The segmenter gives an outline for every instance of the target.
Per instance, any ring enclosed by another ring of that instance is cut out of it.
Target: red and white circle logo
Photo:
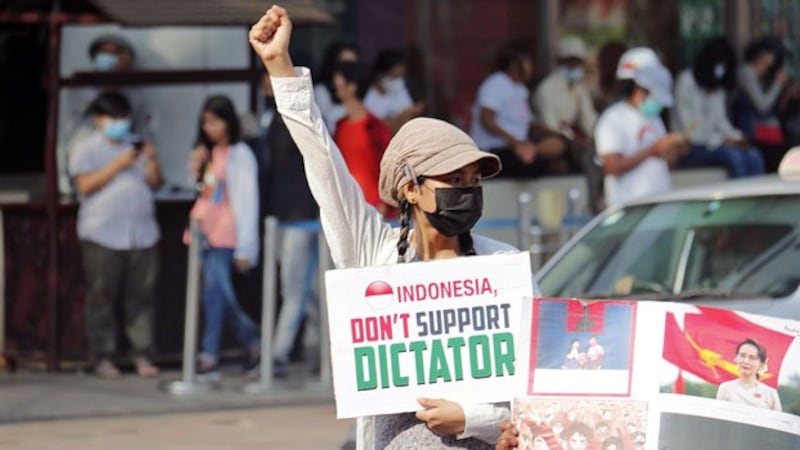
[[[389,284],[383,281],[374,281],[367,286],[365,293],[365,299],[368,305],[376,309],[385,309],[393,302],[393,289]]]

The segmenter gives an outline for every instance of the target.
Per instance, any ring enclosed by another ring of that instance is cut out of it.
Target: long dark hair
[[[407,262],[405,256],[409,246],[408,238],[410,230],[411,218],[411,207],[408,201],[403,197],[399,202],[400,233],[397,244],[398,258],[397,263],[403,263]],[[466,232],[458,235],[459,252],[463,256],[473,256],[477,254],[474,248],[474,243],[470,232]],[[421,184],[425,179],[419,176],[416,184]]]
[[[723,37],[718,37],[710,40],[705,44],[695,58],[692,70],[695,80],[700,87],[706,90],[711,91],[721,87],[727,90],[731,90],[735,87],[736,79],[735,71],[737,64],[737,59],[735,51],[728,41]],[[715,68],[718,64],[723,64],[726,70],[725,74],[721,79],[717,79],[714,72]]]
[[[360,53],[358,49],[355,45],[350,43],[337,41],[329,45],[326,49],[322,59],[322,63],[319,67],[317,81],[318,83],[322,83],[329,91],[331,97],[336,104],[338,101],[335,97],[335,91],[332,85],[332,81],[334,69],[339,62],[340,55],[347,50],[354,52],[360,60]]]
[[[241,139],[240,123],[233,104],[231,100],[227,97],[222,95],[215,95],[208,98],[203,105],[199,119],[197,145],[201,144],[210,150],[214,147],[215,143],[210,140],[205,134],[203,127],[203,120],[202,116],[204,112],[209,112],[218,117],[225,122],[229,144],[237,143]]]
[[[358,98],[363,100],[369,88],[369,79],[367,71],[360,63],[352,62],[340,62],[335,65],[332,73],[334,75],[338,74],[342,76],[347,84],[355,83],[357,87],[357,94]],[[332,98],[336,98],[335,88],[332,92]]]
[[[530,58],[532,59],[530,47],[524,40],[513,40],[504,44],[499,50],[495,59],[495,69],[501,71],[506,72],[510,71],[513,66],[525,58]]]

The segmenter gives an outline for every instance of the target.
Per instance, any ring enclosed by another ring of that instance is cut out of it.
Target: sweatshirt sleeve
[[[457,436],[458,440],[472,437],[493,444],[495,444],[501,433],[500,426],[502,422],[510,420],[510,408],[508,403],[496,403],[488,404],[461,405],[465,415],[465,428],[463,433]]]
[[[278,110],[303,157],[310,190],[320,208],[320,218],[324,233],[330,249],[332,258],[337,268],[360,267],[390,261],[394,247],[390,244],[396,240],[396,234],[388,224],[384,222],[380,213],[365,201],[362,191],[349,172],[340,151],[332,139],[314,101],[310,71],[306,68],[296,68],[296,77],[271,77]]]
[[[247,260],[252,268],[257,264],[259,249],[259,225],[258,221],[259,205],[259,197],[257,167],[257,162],[251,149],[245,143],[239,143],[234,147],[235,155],[231,162],[233,164],[231,182],[230,180],[231,192],[230,199],[235,219],[236,237],[236,247],[234,251],[234,258]]]

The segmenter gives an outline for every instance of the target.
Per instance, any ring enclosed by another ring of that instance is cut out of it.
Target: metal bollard
[[[327,303],[325,284],[325,272],[334,268],[330,254],[330,250],[324,237],[320,231],[318,242],[319,247],[318,275],[319,297],[320,307],[319,305],[320,347],[320,385],[324,388],[330,388],[332,384],[330,342]]]
[[[532,219],[531,214],[531,204],[532,198],[529,192],[523,192],[519,194],[518,201],[518,246],[521,251],[529,251],[531,244],[531,223]]]
[[[2,208],[0,210],[0,368],[4,367],[5,363],[5,294],[6,290],[5,281],[5,260],[4,221]]]
[[[262,296],[261,341],[261,358],[259,378],[257,382],[246,385],[243,390],[246,393],[254,394],[267,392],[271,389],[273,378],[273,365],[272,352],[276,303],[278,245],[279,223],[277,217],[270,216],[265,219],[263,249],[263,273]]]
[[[176,395],[189,395],[208,391],[213,387],[208,384],[196,383],[195,374],[199,302],[200,298],[200,276],[202,264],[200,257],[200,225],[198,220],[192,220],[190,224],[191,242],[188,251],[188,260],[186,302],[182,380],[169,383],[163,387],[170,393]]]

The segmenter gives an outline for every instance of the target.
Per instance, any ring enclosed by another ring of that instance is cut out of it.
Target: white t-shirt
[[[370,87],[364,99],[364,105],[372,114],[381,119],[385,119],[396,115],[406,109],[413,106],[413,100],[407,88],[403,85],[403,89],[392,91],[388,91],[383,95],[374,87]]]
[[[660,117],[647,118],[627,102],[620,101],[607,108],[598,120],[595,130],[595,142],[598,155],[607,155],[616,153],[629,156],[649,147],[657,140],[666,134],[666,128]],[[642,196],[671,190],[671,183],[668,164],[663,158],[651,157],[621,176],[605,175],[605,189],[606,201],[609,206],[617,205]]]
[[[487,108],[495,111],[495,120],[498,126],[518,140],[527,140],[532,114],[529,104],[529,92],[524,84],[515,82],[504,72],[498,71],[488,77],[479,87],[476,102],[473,108],[470,135],[481,150],[488,150],[498,148],[508,147],[508,143],[502,138],[491,133],[482,126],[480,119],[480,108]]]
[[[716,396],[717,399],[737,403],[778,411],[782,411],[781,403],[777,391],[773,388],[758,381],[756,385],[748,388],[741,384],[738,379],[720,383]]]

